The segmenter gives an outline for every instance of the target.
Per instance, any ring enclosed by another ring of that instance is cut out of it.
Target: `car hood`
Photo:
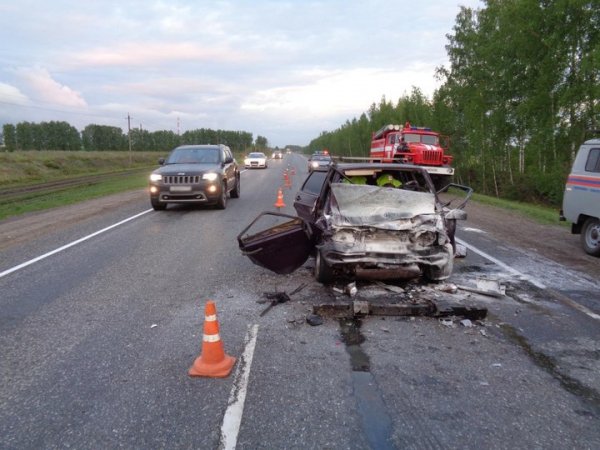
[[[202,173],[208,171],[217,171],[221,170],[221,166],[219,164],[209,163],[196,163],[192,164],[169,164],[162,166],[154,171],[154,173],[158,173],[163,175],[167,174],[171,175],[184,174],[191,174]]]
[[[436,219],[435,196],[431,193],[417,192],[394,188],[365,185],[359,185],[344,183],[333,183],[331,187],[331,208],[330,223],[332,227],[344,227],[348,226],[359,227],[373,227],[392,230],[399,230],[413,227],[415,218],[420,216]]]

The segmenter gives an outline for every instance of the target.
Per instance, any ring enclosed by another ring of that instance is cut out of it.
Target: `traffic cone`
[[[296,175],[296,171],[295,166],[292,166],[291,171],[291,175]]]
[[[219,334],[219,327],[216,315],[216,307],[214,302],[209,300],[206,304],[205,309],[205,316],[201,355],[197,357],[192,366],[188,372],[189,376],[221,377],[227,377],[230,373],[237,358],[225,354],[223,346]]]
[[[274,205],[275,207],[280,208],[284,207],[286,206],[283,199],[283,192],[281,188],[278,189],[277,199],[276,203]]]
[[[284,176],[285,183],[285,187],[289,189],[290,187],[291,189],[291,181],[289,175],[288,177],[288,172],[286,169]]]

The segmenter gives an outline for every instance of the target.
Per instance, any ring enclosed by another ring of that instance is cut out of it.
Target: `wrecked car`
[[[456,220],[466,220],[466,213],[463,209],[472,193],[472,188],[451,183],[437,193],[428,173],[420,166],[384,163],[334,163],[326,168],[316,169],[309,174],[295,197],[294,207],[298,217],[272,212],[262,212],[237,237],[240,249],[253,263],[280,274],[290,273],[297,269],[311,256],[315,256],[315,276],[318,282],[327,283],[337,278],[408,279],[421,276],[431,281],[445,280],[451,275],[456,248],[454,241]],[[249,231],[263,220],[282,222],[253,233]],[[449,198],[449,192],[459,192],[457,198]],[[458,199],[458,205],[450,206]]]

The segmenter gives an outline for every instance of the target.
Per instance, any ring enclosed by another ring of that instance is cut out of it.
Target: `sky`
[[[267,138],[270,146],[305,145],[325,131],[332,131],[361,114],[383,98],[394,103],[417,86],[429,99],[440,83],[435,77],[435,68],[447,64],[446,45],[461,6],[481,8],[479,0],[388,0],[384,1],[352,0],[311,1],[241,0],[219,1],[150,0],[134,1],[0,0],[0,124],[24,122],[66,121],[81,131],[88,124],[116,126],[127,132],[128,125],[150,131],[169,130],[178,133],[201,128],[243,131]]]

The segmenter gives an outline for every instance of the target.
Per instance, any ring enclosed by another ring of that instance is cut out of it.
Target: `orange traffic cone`
[[[219,327],[216,315],[216,307],[214,302],[209,300],[206,304],[205,309],[205,317],[201,355],[197,357],[188,373],[191,376],[220,377],[227,377],[230,373],[237,358],[225,354],[223,346],[219,334]]]
[[[280,208],[284,207],[286,206],[283,199],[283,192],[281,188],[278,189],[277,199],[276,203],[274,205],[275,207]]]
[[[288,172],[286,169],[284,176],[285,183],[285,187],[289,189],[290,187],[291,189],[291,181],[289,175],[288,177]]]

